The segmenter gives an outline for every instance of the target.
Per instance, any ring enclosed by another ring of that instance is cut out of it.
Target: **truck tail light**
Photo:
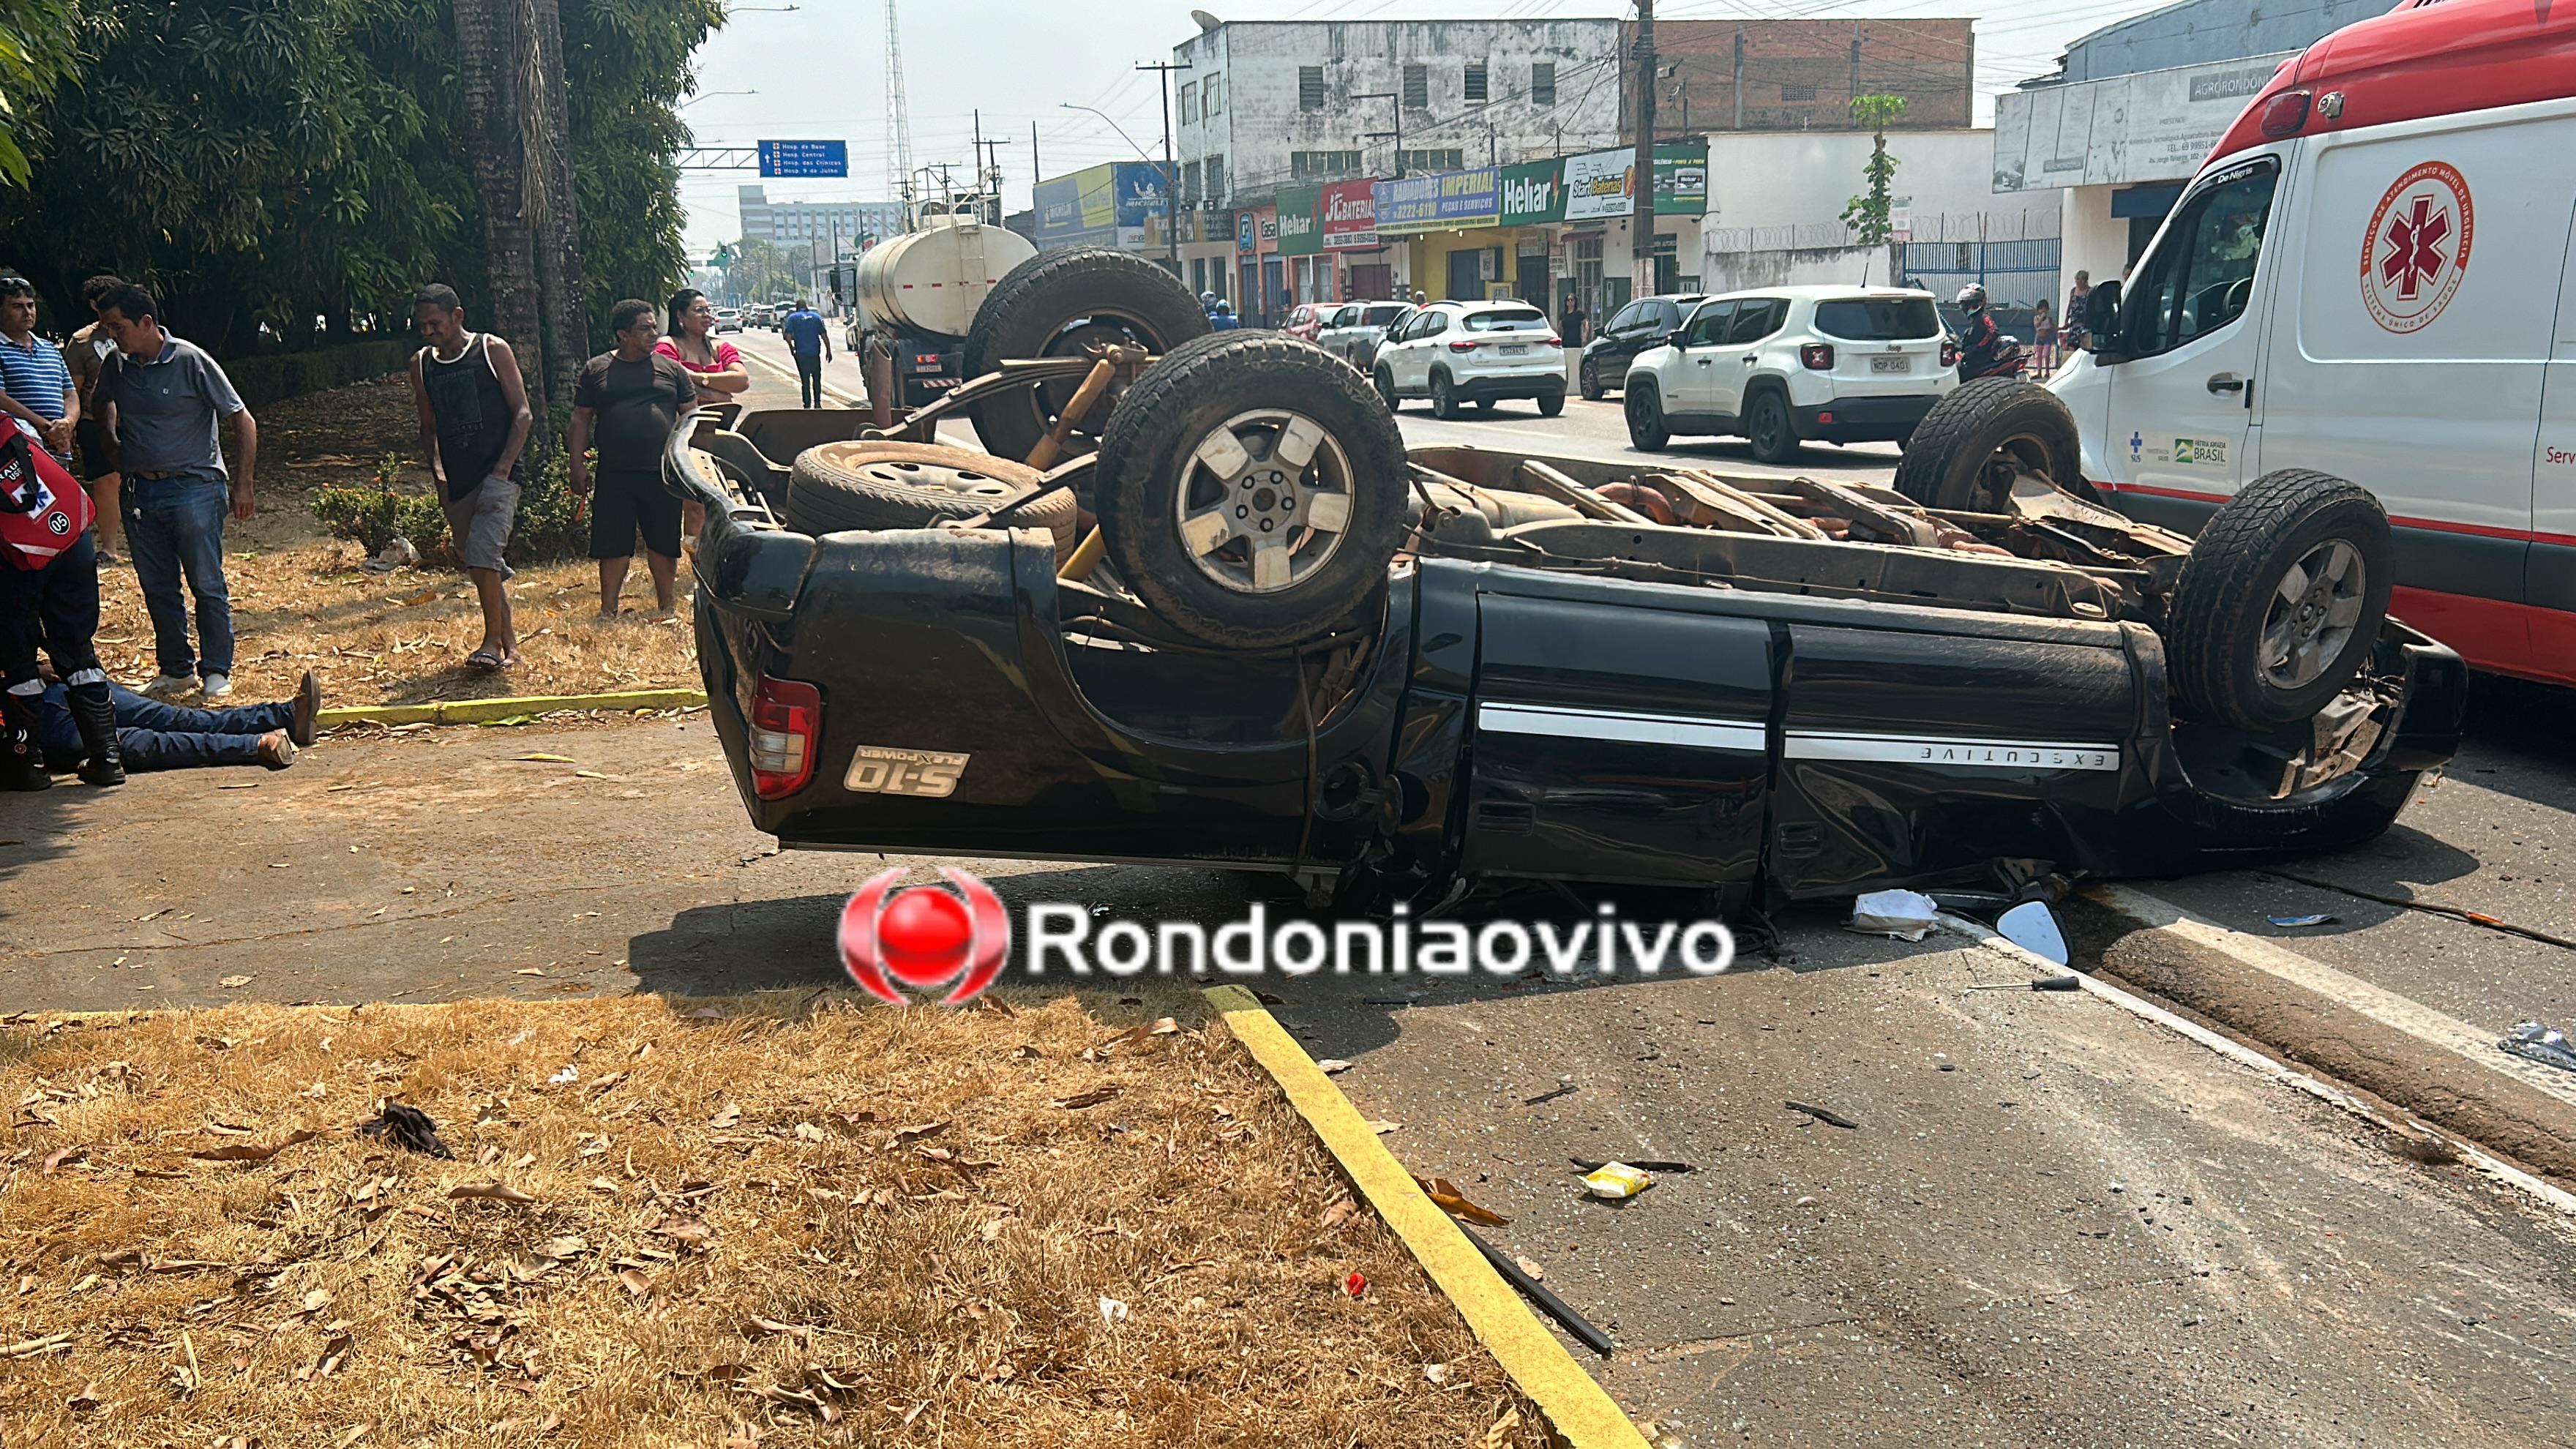
[[[1448,350],[1454,353],[1465,353],[1474,351],[1480,345],[1475,340],[1454,340],[1447,344]]]
[[[821,701],[815,686],[801,682],[763,677],[757,686],[750,714],[749,760],[756,794],[763,800],[779,800],[802,790],[811,781],[821,728]]]
[[[2295,135],[2302,129],[2308,117],[2311,95],[2308,90],[2290,90],[2273,95],[2266,103],[2260,117],[2259,127],[2264,137],[2277,139]]]
[[[1946,368],[1957,366],[1960,358],[1960,351],[1955,341],[1945,337],[1941,345],[1940,354],[1941,365]]]
[[[1800,346],[1799,355],[1801,365],[1808,369],[1820,371],[1829,370],[1835,365],[1835,350],[1830,344],[1810,343]]]

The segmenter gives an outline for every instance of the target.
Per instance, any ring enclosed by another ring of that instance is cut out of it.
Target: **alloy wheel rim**
[[[2342,655],[2362,617],[2369,573],[2358,549],[2343,539],[2329,539],[2316,544],[2285,572],[2270,594],[2260,639],[2259,667],[2267,683],[2291,691],[2315,682]]]
[[[1241,412],[1208,432],[1185,457],[1181,485],[1175,492],[1175,518],[1185,554],[1202,575],[1230,591],[1250,595],[1274,594],[1301,584],[1338,555],[1351,524],[1355,493],[1355,472],[1341,443],[1315,419],[1293,410],[1270,408]]]

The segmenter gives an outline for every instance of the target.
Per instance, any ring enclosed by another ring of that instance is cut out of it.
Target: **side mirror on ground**
[[[2033,901],[2018,905],[2003,913],[1997,923],[1997,933],[2014,944],[2061,967],[2069,964],[2070,954],[2063,932],[2047,904]]]
[[[2109,280],[2095,286],[2088,292],[2084,321],[2092,350],[2101,351],[2116,347],[2119,325],[2122,290],[2120,281]]]

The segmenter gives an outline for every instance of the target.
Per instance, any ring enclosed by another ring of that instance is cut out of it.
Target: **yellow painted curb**
[[[1649,1449],[1643,1434],[1552,1334],[1441,1209],[1430,1201],[1353,1105],[1247,989],[1223,984],[1204,991],[1236,1037],[1280,1087],[1290,1102],[1509,1375],[1574,1449]]]
[[[405,705],[326,708],[319,712],[318,724],[323,727],[357,723],[405,724],[413,723],[468,724],[566,710],[632,711],[698,707],[709,703],[703,690],[665,689],[569,696],[508,697]]]

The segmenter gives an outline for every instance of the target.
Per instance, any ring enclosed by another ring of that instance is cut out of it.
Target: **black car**
[[[1643,351],[1663,344],[1669,334],[1681,326],[1689,312],[1705,297],[1699,294],[1639,298],[1623,306],[1604,324],[1582,350],[1578,381],[1580,393],[1586,400],[1597,401],[1623,387],[1630,362]]]
[[[1351,903],[1440,902],[1479,882],[1531,879],[1713,890],[1735,905],[1902,887],[2024,892],[2046,878],[2168,874],[2344,846],[2380,832],[2458,745],[2466,672],[2453,652],[2384,616],[2386,585],[2349,607],[2282,610],[2281,575],[2326,539],[2384,561],[2387,521],[2304,473],[2249,484],[2246,510],[2197,544],[2052,491],[2000,490],[1973,512],[1924,509],[1883,488],[1458,448],[1404,450],[1391,419],[1349,367],[1296,339],[1230,333],[1183,343],[1143,368],[1110,353],[1025,365],[970,382],[942,410],[1082,368],[1114,398],[1096,451],[1045,471],[931,441],[938,411],[885,436],[809,447],[761,415],[675,435],[667,464],[674,489],[706,505],[694,616],[714,724],[753,822],[789,847],[1220,866],[1282,873]],[[2013,440],[2055,426],[2019,394],[1943,430],[1967,471],[2013,468]],[[2317,647],[2325,672],[2283,678],[2267,653],[2284,629]],[[1077,507],[1099,517],[1101,537],[1076,540]]]

